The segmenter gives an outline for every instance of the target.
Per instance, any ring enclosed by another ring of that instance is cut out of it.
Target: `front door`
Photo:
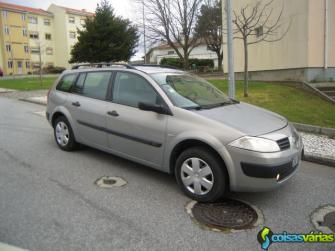
[[[79,141],[91,146],[101,148],[107,148],[107,135],[105,131],[106,127],[106,119],[107,107],[106,96],[112,74],[111,70],[104,72],[97,72],[81,73],[72,89],[72,93],[68,97],[66,105],[70,112],[72,117],[76,124],[77,133],[77,137],[79,137]]]
[[[107,122],[108,143],[111,150],[149,165],[159,167],[162,165],[166,131],[167,117],[169,115],[158,114],[154,112],[140,110],[138,107],[138,102],[145,102],[155,104],[161,102],[161,98],[148,81],[139,75],[127,72],[118,72],[115,77],[113,88],[112,103],[108,103]]]
[[[22,61],[17,61],[18,74],[22,74],[23,73],[22,68]]]

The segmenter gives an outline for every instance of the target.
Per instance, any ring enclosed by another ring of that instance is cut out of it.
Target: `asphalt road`
[[[185,212],[185,206],[190,200],[181,193],[172,177],[146,167],[86,147],[73,153],[62,152],[56,146],[51,129],[44,117],[33,112],[42,112],[45,107],[0,97],[0,241],[26,249],[43,251],[52,250],[226,250],[260,250],[256,236],[261,227],[242,232],[225,234],[204,230],[194,223]],[[273,232],[283,232],[306,233],[314,230],[310,220],[310,214],[317,208],[326,204],[335,204],[335,168],[304,162],[298,174],[285,186],[278,190],[265,193],[231,193],[230,197],[244,200],[258,207],[264,214],[266,226],[270,227]],[[334,250],[335,244],[273,244],[269,250]],[[123,177],[129,183],[122,188],[104,189],[98,187],[94,184],[95,180],[104,175]]]

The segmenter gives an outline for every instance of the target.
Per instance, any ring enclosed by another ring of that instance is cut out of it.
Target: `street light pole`
[[[226,4],[227,24],[227,37],[228,57],[228,73],[229,85],[228,94],[230,98],[235,98],[235,85],[234,66],[234,62],[233,43],[232,20],[232,9],[231,0],[226,0]]]

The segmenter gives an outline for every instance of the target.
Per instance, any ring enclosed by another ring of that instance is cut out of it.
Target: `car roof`
[[[179,73],[184,73],[184,71],[176,69],[170,67],[152,66],[138,65],[140,66],[135,65],[130,68],[129,67],[125,67],[122,65],[114,65],[114,66],[98,68],[94,67],[79,68],[77,69],[66,70],[62,73],[68,73],[89,72],[94,72],[110,70],[126,70],[131,72],[133,70],[143,72],[148,74],[161,73],[176,73],[181,74]]]

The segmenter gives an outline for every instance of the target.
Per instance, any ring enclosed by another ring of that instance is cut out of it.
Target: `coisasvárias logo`
[[[331,243],[335,242],[335,238],[334,234],[326,234],[322,232],[315,232],[311,231],[311,232],[306,234],[296,233],[288,233],[285,231],[281,233],[273,233],[270,228],[266,227],[263,228],[263,229],[258,232],[257,239],[260,244],[261,244],[261,248],[264,250],[268,250],[268,249],[272,243]]]

